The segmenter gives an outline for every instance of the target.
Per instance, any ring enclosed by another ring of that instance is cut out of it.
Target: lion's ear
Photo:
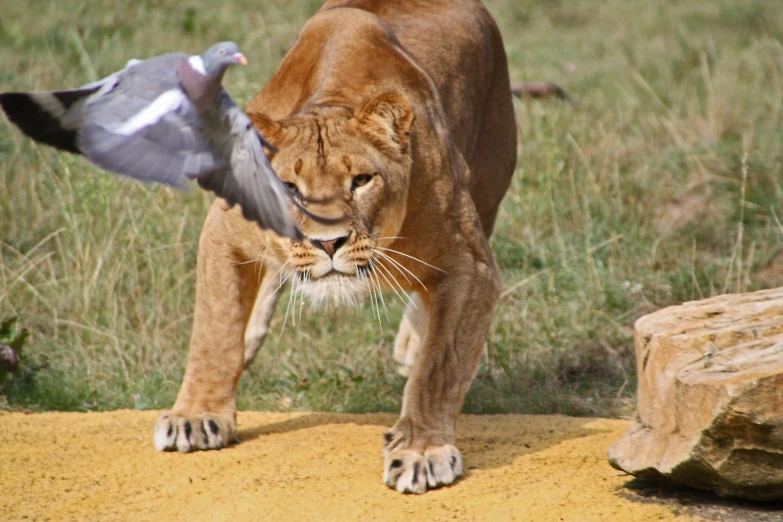
[[[272,146],[271,148],[264,145],[264,148],[268,156],[271,158],[275,151],[274,147],[278,143],[282,128],[281,124],[261,113],[255,112],[248,112],[247,115],[251,121],[258,130],[266,142]]]
[[[373,142],[379,148],[395,153],[404,153],[407,149],[410,132],[414,117],[412,106],[406,97],[396,92],[388,92],[378,96],[365,104],[356,117],[360,128]]]

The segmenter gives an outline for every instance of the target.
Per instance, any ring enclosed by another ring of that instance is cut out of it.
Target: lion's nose
[[[320,249],[324,251],[331,257],[333,257],[334,253],[348,240],[348,236],[345,236],[330,240],[322,240],[310,239],[311,244]]]

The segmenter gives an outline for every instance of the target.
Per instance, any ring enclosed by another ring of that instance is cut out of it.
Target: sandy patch
[[[0,520],[175,521],[179,520],[252,521],[452,520],[467,521],[648,521],[675,520],[673,509],[656,503],[635,501],[623,486],[630,478],[611,468],[605,460],[606,449],[629,425],[625,421],[547,416],[462,416],[458,441],[469,472],[455,485],[420,496],[400,495],[382,484],[381,436],[396,418],[390,415],[240,413],[239,422],[241,443],[225,450],[184,455],[154,451],[151,432],[158,412],[121,411],[101,413],[0,414]]]

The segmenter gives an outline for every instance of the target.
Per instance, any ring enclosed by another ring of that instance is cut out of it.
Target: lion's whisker
[[[383,305],[384,310],[384,314],[388,322],[389,319],[390,320],[388,307],[385,301],[385,296],[381,288],[381,284],[377,274],[375,274],[375,275],[379,289],[378,292],[379,297]]]
[[[354,306],[354,308],[357,314],[360,313],[363,300],[357,297],[357,294],[351,293],[350,297]],[[357,269],[357,275],[358,273],[358,267]]]
[[[300,272],[296,277],[296,283],[295,288],[292,288],[293,301],[292,310],[292,324],[299,329],[299,324],[297,321],[297,299],[302,299],[301,286],[303,283],[303,277]]]
[[[350,294],[351,303],[352,301],[354,308],[357,313],[361,310],[361,307],[362,301],[356,297],[358,296],[352,292]]]
[[[390,257],[383,253],[374,249],[372,251],[376,254],[383,257],[384,258],[388,259],[389,261],[393,263],[392,265],[404,278],[409,285],[412,285],[411,281],[408,277],[405,272],[401,271],[395,264],[395,260],[391,259]]]
[[[300,301],[299,317],[298,320],[299,325],[301,325],[301,320],[304,302],[304,292],[301,292]],[[307,284],[309,281],[309,272],[304,272],[303,274],[304,280],[304,284]]]
[[[292,282],[293,282],[292,286],[291,295],[293,299],[293,302],[291,307],[292,311],[292,324],[297,326],[296,319],[297,299],[300,297],[302,281],[301,277],[301,273],[297,273],[293,278]]]
[[[274,277],[272,278],[280,276],[280,283],[274,291],[275,293],[280,290],[280,289],[285,283],[291,275],[293,273],[293,269],[290,273],[289,271],[288,275],[284,278],[283,279],[281,272],[290,264],[287,260],[276,273]]]
[[[446,274],[447,272],[418,258],[393,249],[382,247],[376,247],[375,248],[386,251],[398,254],[420,263]]]
[[[377,254],[390,261],[395,268],[405,277],[409,284],[412,284],[405,274],[405,271],[412,276],[424,289],[426,291],[428,290],[421,280],[411,271],[396,260],[385,254],[375,249],[372,249],[373,252]]]
[[[281,328],[280,337],[281,337],[287,323],[287,320],[291,306],[292,300],[295,300],[297,284],[297,279],[295,276],[292,281],[292,287],[290,292],[287,306],[283,324]],[[293,269],[291,273],[292,274],[297,270]],[[286,279],[291,276],[290,274]]]
[[[355,298],[354,297],[351,292],[344,290],[343,288],[346,284],[341,282],[341,300],[345,302],[347,304],[353,304]]]
[[[366,284],[370,294],[371,299],[370,299],[372,311],[377,315],[379,325],[382,335],[383,331],[382,324],[380,314],[380,306],[376,298],[374,288],[370,281],[368,274],[366,272],[361,274],[362,278]]]
[[[361,309],[362,300],[360,300],[354,292],[350,292],[349,297],[350,301],[353,306],[355,311],[359,313]],[[355,265],[354,268],[354,274],[357,279],[362,282],[366,287],[366,282],[359,271],[359,267]]]
[[[234,265],[239,266],[253,263],[262,262],[267,258],[264,257],[262,258],[257,258],[251,259],[246,261],[233,263]]]
[[[382,289],[380,282],[377,275],[374,270],[370,270],[368,273],[374,286],[376,289],[378,297],[379,298],[384,309],[384,313],[388,321],[389,320],[388,309],[383,296]],[[371,268],[374,268],[372,261],[370,261]]]
[[[278,286],[275,291],[276,292],[287,282],[288,282],[291,276],[291,273],[290,273],[284,278],[283,278]]]
[[[376,304],[376,314],[378,319],[379,327],[381,331],[381,335],[383,335],[383,330],[381,318],[380,313],[380,306],[379,301],[377,296],[374,297]],[[369,274],[365,276],[369,279],[367,280],[370,281],[370,277]],[[372,285],[370,285],[371,287],[372,289]]]
[[[376,304],[373,290],[369,282],[369,279],[366,274],[362,273],[361,276],[367,287],[370,297],[371,308],[374,315],[375,313],[375,306]]]
[[[355,266],[355,275],[357,278],[358,279],[364,283],[365,281],[363,275],[363,273],[359,271],[359,267],[357,266]]]
[[[396,294],[404,306],[405,306],[407,302],[411,302],[410,297],[396,280],[391,273],[388,268],[384,266],[381,259],[377,259],[375,262],[375,266],[382,270],[379,273],[389,285]],[[407,301],[403,298],[400,292],[407,297]],[[417,306],[413,303],[415,308]]]
[[[359,303],[354,295],[351,295],[351,301],[354,306],[354,308],[357,312],[360,308]],[[355,267],[355,276],[358,280],[363,282],[357,267]]]
[[[241,265],[255,263],[260,262],[262,263],[267,260],[267,250],[272,249],[285,254],[287,249],[273,245],[267,243],[257,257],[241,262],[237,262],[233,264],[237,265]]]
[[[265,267],[262,262],[266,260],[266,253],[269,245],[265,245],[262,252],[260,252],[261,257],[256,258],[255,262],[258,263],[258,279],[257,284],[260,286],[262,283],[262,279],[265,271]]]

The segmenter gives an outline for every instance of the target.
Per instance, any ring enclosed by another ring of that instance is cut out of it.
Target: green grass
[[[610,1],[487,1],[504,34],[513,80],[555,80],[582,101],[579,108],[558,102],[517,102],[520,143],[517,171],[492,240],[508,291],[498,304],[488,354],[464,408],[470,412],[553,412],[582,415],[621,415],[629,413],[635,387],[632,329],[634,319],[661,307],[726,292],[746,291],[781,283],[767,266],[779,253],[783,231],[783,21],[775,2],[758,0]],[[185,195],[104,175],[80,159],[33,144],[2,119],[0,129],[0,318],[18,315],[30,332],[25,351],[30,369],[7,383],[5,391],[10,408],[57,409],[165,408],[173,403],[183,372],[192,319],[197,239],[211,196],[195,190]],[[239,103],[247,103],[268,78],[318,1],[173,2],[41,1],[34,13],[24,2],[5,2],[0,30],[0,90],[40,90],[79,85],[120,68],[127,60],[176,49],[195,53],[219,39],[236,39],[249,58],[250,66],[230,72],[226,84]],[[381,331],[368,303],[361,311],[304,312],[302,326],[282,328],[282,313],[273,321],[273,335],[242,382],[239,406],[246,409],[363,411],[398,410],[404,380],[396,375],[390,351],[401,307],[396,303]]]

